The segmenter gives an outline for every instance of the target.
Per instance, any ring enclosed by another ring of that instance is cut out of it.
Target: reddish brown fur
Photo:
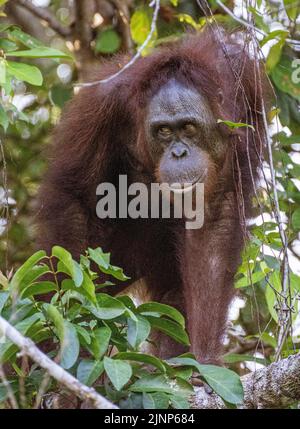
[[[180,43],[157,51],[152,55],[141,59],[111,82],[84,89],[70,103],[54,135],[54,146],[49,171],[40,192],[39,230],[39,247],[49,251],[54,244],[65,246],[76,257],[88,247],[100,247],[112,252],[112,262],[123,267],[133,281],[144,276],[154,299],[173,304],[186,313],[192,350],[202,362],[215,362],[219,359],[229,303],[233,296],[233,278],[239,263],[243,243],[245,218],[249,217],[253,190],[250,165],[255,182],[263,144],[261,105],[261,84],[254,77],[258,69],[257,64],[239,49],[233,54],[234,45],[224,33],[223,42],[228,48],[228,56],[209,30],[197,36],[189,36]],[[179,220],[99,220],[95,214],[97,184],[107,181],[115,183],[119,174],[126,174],[134,181],[155,182],[155,169],[145,144],[143,125],[146,107],[153,94],[172,77],[194,87],[207,97],[216,118],[253,124],[256,133],[244,128],[232,133],[222,124],[220,129],[228,143],[226,160],[221,168],[216,168],[206,199],[205,223],[203,229],[187,231]],[[97,79],[106,77],[117,71],[126,59],[121,57],[102,67]],[[160,354],[170,356],[179,351],[165,339],[160,345]],[[223,94],[224,103],[220,103],[219,88]],[[238,83],[237,74],[243,88]]]

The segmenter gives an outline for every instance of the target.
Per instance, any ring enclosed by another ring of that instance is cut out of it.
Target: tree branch
[[[49,10],[44,8],[36,7],[31,1],[27,0],[15,0],[15,4],[16,3],[21,6],[30,11],[32,14],[48,23],[49,27],[62,37],[64,38],[70,36],[72,32],[71,28],[63,26]]]
[[[31,358],[36,363],[46,371],[61,384],[68,388],[72,392],[73,392],[84,401],[88,400],[92,401],[97,409],[117,409],[118,407],[100,395],[92,388],[88,387],[80,382],[74,377],[40,351],[31,339],[27,338],[22,335],[11,325],[3,318],[0,315],[0,334],[2,334],[20,348],[21,353]]]
[[[279,408],[285,408],[300,400],[300,354],[297,354],[258,370],[242,377],[241,379],[244,389],[244,402],[238,408],[246,409]],[[203,387],[197,388],[196,392],[192,400],[192,408],[202,408],[219,409],[226,408],[225,404],[219,396],[215,394],[208,394]]]

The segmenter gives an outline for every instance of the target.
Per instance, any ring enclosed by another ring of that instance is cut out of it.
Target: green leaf
[[[14,326],[21,334],[25,336],[29,335],[30,330],[43,316],[40,314],[35,314],[21,321]],[[18,347],[13,344],[10,340],[8,340],[3,343],[0,342],[0,361],[1,363],[5,363],[6,361],[11,359],[13,355],[14,355],[19,351]]]
[[[194,359],[187,357],[179,357],[168,360],[168,362],[185,366],[189,365],[195,368],[216,393],[220,396],[227,402],[234,404],[242,403],[243,399],[243,387],[239,377],[236,373],[226,368],[221,367],[213,365],[204,365],[200,364]]]
[[[255,362],[261,364],[266,365],[266,360],[261,358],[258,358],[252,355],[243,355],[235,353],[229,353],[225,355],[224,355],[223,359],[225,363],[230,364],[230,363],[247,362]]]
[[[212,365],[200,365],[199,369],[200,369],[202,375],[206,381],[218,395],[222,397],[226,402],[233,404],[239,404],[243,402],[244,395],[243,388],[240,378],[236,373],[228,369]]]
[[[292,219],[292,223],[293,227],[296,231],[300,231],[300,207],[293,212]]]
[[[120,352],[115,355],[114,358],[121,360],[129,360],[139,362],[141,362],[145,364],[154,366],[156,368],[160,371],[164,373],[166,372],[166,368],[164,364],[159,358],[146,354],[134,352]]]
[[[275,67],[279,62],[281,57],[283,46],[284,48],[285,42],[285,38],[279,40],[276,44],[271,47],[266,61],[266,69],[268,73],[269,75]]]
[[[172,408],[177,409],[188,409],[190,408],[190,404],[188,400],[185,398],[180,397],[182,396],[176,395],[170,395],[170,399],[172,407]]]
[[[246,287],[252,284],[253,285],[259,282],[265,278],[267,274],[267,273],[262,271],[258,271],[250,274],[252,275],[250,276],[249,277],[247,272],[247,275],[241,278],[235,282],[235,288],[241,288]]]
[[[167,316],[175,321],[184,328],[185,326],[185,320],[183,316],[179,311],[172,307],[168,305],[155,302],[148,302],[141,305],[137,309],[139,313],[143,314],[154,313],[158,313],[158,314]]]
[[[104,370],[104,366],[103,361],[82,360],[78,366],[77,371],[77,379],[82,383],[88,386],[92,386],[102,374]]]
[[[64,319],[64,333],[63,340],[61,344],[61,359],[60,364],[64,369],[68,369],[72,367],[76,362],[79,355],[80,346],[78,337],[77,332],[74,325],[73,325],[68,321]]]
[[[93,248],[88,248],[88,251],[90,259],[95,262],[98,266],[100,268],[108,269],[110,264],[110,254],[108,253],[104,253],[101,248],[91,249]]]
[[[287,55],[283,55],[280,60],[280,61],[272,71],[271,75],[272,79],[276,86],[278,88],[285,93],[289,94],[297,100],[300,101],[300,82],[296,82],[293,78],[293,73],[297,70],[292,67],[293,58],[288,57]]]
[[[152,18],[152,12],[151,8],[147,7],[141,7],[133,13],[130,23],[131,35],[133,40],[136,44],[141,45],[145,40],[150,32],[151,28]]]
[[[6,56],[20,57],[35,58],[65,58],[69,59],[73,57],[72,56],[57,49],[50,48],[48,47],[43,46],[41,47],[35,48],[28,50],[17,51],[10,53],[6,53]]]
[[[89,302],[84,303],[84,307],[91,311],[97,318],[106,320],[113,319],[123,314],[126,310],[126,308],[122,302],[117,299],[110,296],[110,295],[99,293],[101,294],[97,294],[97,305],[93,305]]]
[[[158,392],[159,393],[143,393],[143,408],[146,409],[167,409],[169,405],[169,398],[167,394]]]
[[[148,321],[150,322],[152,328],[156,329],[166,334],[177,341],[178,342],[185,345],[190,345],[188,336],[186,332],[181,326],[174,322],[166,319],[149,316],[146,316]]]
[[[35,66],[30,65],[11,61],[6,61],[7,67],[7,71],[12,75],[18,79],[22,81],[24,81],[36,86],[41,86],[43,82],[43,77],[39,69]]]
[[[13,277],[11,281],[11,289],[14,290],[19,290],[20,287],[24,278],[33,268],[39,261],[46,257],[46,252],[41,250],[33,254],[16,272]]]
[[[114,29],[110,28],[100,32],[97,37],[96,39],[95,48],[95,52],[98,53],[106,54],[110,54],[114,53],[118,51],[121,45],[121,39],[119,35]]]
[[[93,335],[91,339],[91,345],[90,347],[93,352],[94,358],[97,360],[101,359],[106,352],[108,348],[111,336],[111,330],[107,327],[102,327],[98,328],[93,331]]]
[[[234,122],[227,120],[223,120],[219,119],[218,118],[217,123],[221,123],[226,125],[227,126],[231,129],[241,128],[246,127],[252,129],[254,132],[255,130],[255,129],[252,125],[244,123],[238,122]]]
[[[65,249],[59,246],[54,246],[52,249],[52,256],[54,256],[61,262],[66,269],[68,274],[72,277],[76,286],[77,287],[81,286],[84,276],[83,278],[83,273],[79,264],[74,260],[73,259],[71,253],[69,252]]]
[[[0,58],[0,85],[1,85],[5,84],[6,80],[6,63],[4,59],[2,58]]]
[[[10,295],[9,292],[1,291],[0,292],[0,316],[1,314],[1,313]]]
[[[63,108],[66,102],[70,100],[73,94],[73,92],[72,88],[67,88],[62,85],[56,85],[51,88],[50,93],[50,99],[53,104],[59,106],[57,107]]]
[[[37,47],[40,48],[42,47],[42,43],[37,39],[25,33],[18,28],[13,29],[15,30],[10,31],[10,37],[11,37],[22,43],[24,45],[32,49]]]
[[[137,321],[131,320],[133,319],[128,319],[127,324],[128,322],[127,337],[128,343],[134,348],[138,348],[148,337],[151,331],[151,327],[150,324],[146,318],[141,316],[137,315]]]
[[[28,287],[27,287],[22,291],[21,298],[24,299],[33,296],[38,295],[42,295],[51,292],[57,291],[57,287],[55,283],[47,281],[42,281],[44,282],[37,282],[32,284]]]
[[[4,130],[4,132],[6,132],[9,125],[9,119],[6,112],[2,106],[0,104],[0,124]]]
[[[286,12],[291,21],[295,21],[297,18],[297,14],[299,17],[299,3],[294,0],[283,0]]]
[[[170,379],[164,375],[148,375],[138,380],[133,384],[129,388],[130,391],[151,393],[161,392],[172,394],[175,392],[180,395],[189,395],[193,393],[193,388],[190,384],[185,381],[181,379]]]
[[[126,385],[130,379],[132,375],[132,368],[128,363],[121,360],[113,359],[104,356],[104,366],[106,373],[113,385],[119,392],[122,388]]]
[[[274,307],[277,301],[276,296],[276,291],[281,293],[281,279],[279,271],[274,271],[270,276],[267,285],[266,284],[265,295],[266,299],[268,308],[271,315],[275,321],[277,324],[278,322],[278,316],[276,311]]]
[[[60,363],[63,368],[68,369],[72,367],[75,363],[78,357],[79,353],[79,342],[77,332],[74,326],[68,321],[63,319],[63,317],[55,306],[51,304],[44,304],[43,306],[46,311],[47,315],[54,325],[56,329],[58,337],[60,341]]]

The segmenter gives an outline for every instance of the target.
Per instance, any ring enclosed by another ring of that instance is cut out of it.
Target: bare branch
[[[34,6],[34,5],[31,1],[27,0],[15,0],[15,4],[16,3],[21,6],[30,11],[32,14],[48,23],[49,27],[62,37],[64,38],[70,36],[72,32],[70,27],[66,27],[62,25],[61,24],[51,12],[47,9]]]
[[[300,400],[300,354],[297,354],[258,370],[246,375],[241,378],[244,390],[244,402],[238,408],[246,409],[279,408],[285,408],[295,403]],[[206,393],[204,387],[196,387],[196,392],[192,400],[192,408],[204,408],[217,409],[226,408],[225,404],[219,396],[214,393],[210,394]]]
[[[115,6],[118,12],[119,18],[119,23],[120,31],[122,34],[123,41],[124,47],[126,51],[127,52],[131,54],[135,51],[133,49],[134,47],[133,42],[131,37],[130,24],[130,14],[128,4],[126,4],[126,2],[119,0],[112,0],[112,2]]]
[[[40,351],[31,339],[27,338],[22,335],[11,325],[3,318],[0,315],[0,333],[11,341],[20,348],[21,353],[31,358],[37,364],[48,372],[50,376],[56,379],[61,384],[68,388],[72,392],[73,392],[83,400],[88,400],[92,401],[97,409],[117,409],[118,407],[96,392],[95,389],[88,387],[80,382],[74,377]]]

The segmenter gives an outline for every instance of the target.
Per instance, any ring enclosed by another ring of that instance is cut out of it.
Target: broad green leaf
[[[190,408],[190,404],[188,400],[187,399],[182,397],[179,395],[170,395],[170,399],[172,407],[172,408],[177,409],[188,409]]]
[[[83,273],[79,264],[74,260],[73,259],[71,253],[69,252],[65,249],[59,246],[54,246],[52,249],[52,256],[54,256],[63,264],[67,271],[67,273],[71,276],[74,281],[75,285],[78,287],[82,284],[83,280]]]
[[[240,128],[244,128],[244,127],[252,129],[254,131],[255,131],[255,127],[254,129],[253,125],[248,124],[239,122],[234,122],[227,120],[223,120],[219,119],[218,118],[217,123],[222,123],[229,127],[227,128],[233,129]]]
[[[235,288],[241,288],[246,287],[252,284],[253,285],[259,282],[265,278],[266,276],[268,274],[262,271],[258,271],[253,273],[252,272],[251,276],[246,275],[235,282]]]
[[[148,321],[150,322],[152,328],[156,329],[166,334],[177,341],[178,342],[185,345],[190,345],[188,336],[185,330],[178,324],[172,321],[166,319],[149,316],[146,316]]]
[[[0,85],[4,84],[6,81],[6,64],[4,59],[2,58],[0,58]]]
[[[22,281],[24,278],[32,269],[39,261],[46,257],[46,252],[41,250],[33,254],[16,272],[13,277],[11,281],[11,289],[13,290],[17,290],[21,287]]]
[[[128,343],[134,348],[138,348],[148,337],[151,331],[151,327],[150,324],[146,318],[141,316],[135,316],[137,317],[137,321],[131,320],[133,319],[128,319],[127,324],[128,322],[127,337]]]
[[[27,287],[22,291],[21,296],[22,299],[37,295],[42,295],[51,292],[57,291],[57,287],[55,283],[47,281],[42,281],[44,282],[38,282],[34,283]]]
[[[26,274],[23,278],[20,290],[22,290],[28,286],[29,286],[42,276],[46,274],[47,273],[52,273],[52,272],[46,264],[40,264],[32,267]]]
[[[120,352],[115,355],[114,358],[121,360],[129,360],[143,363],[148,365],[152,365],[160,371],[164,373],[166,372],[166,368],[164,364],[160,359],[150,355],[142,353],[132,352]]]
[[[143,314],[154,313],[158,313],[158,314],[167,316],[175,321],[184,328],[185,326],[185,320],[183,316],[179,311],[172,307],[168,305],[155,302],[146,302],[148,303],[141,304],[137,309],[139,313]]]
[[[77,371],[77,379],[82,383],[88,386],[92,386],[97,380],[100,377],[104,370],[104,366],[103,361],[82,360],[78,366]]]
[[[275,67],[279,62],[281,57],[283,46],[284,48],[285,43],[285,39],[284,38],[280,40],[277,43],[271,47],[266,61],[266,69],[269,74],[270,74]]]
[[[98,53],[106,54],[110,54],[114,53],[118,51],[120,47],[122,42],[120,36],[114,29],[110,28],[99,33],[96,39],[95,48],[95,52]]]
[[[187,357],[177,357],[179,358],[174,358],[167,361],[173,364],[185,365],[189,365],[195,368],[199,373],[218,395],[222,397],[225,401],[229,403],[236,404],[242,403],[243,399],[243,387],[239,377],[236,373],[226,368],[221,367],[213,365],[206,365],[200,364],[194,359]]]
[[[265,37],[264,37],[260,43],[261,47],[265,45],[268,41],[278,38],[278,37],[283,38],[287,37],[289,34],[290,33],[286,30],[279,29],[281,30],[275,30],[271,32]]]
[[[212,365],[200,365],[199,369],[200,369],[202,375],[206,381],[218,395],[222,397],[226,402],[233,404],[239,404],[243,402],[244,394],[243,387],[239,376],[234,372],[226,368],[216,366]]]
[[[40,48],[42,47],[42,43],[37,39],[25,33],[18,28],[13,29],[15,30],[10,31],[10,36],[21,43],[29,48],[33,49],[34,48]]]
[[[35,66],[30,65],[11,61],[6,61],[7,67],[7,71],[12,75],[18,79],[22,81],[24,81],[36,86],[41,86],[43,82],[43,78],[41,73],[39,69]]]
[[[97,318],[106,320],[113,319],[121,315],[126,311],[126,307],[124,306],[122,302],[117,299],[110,296],[110,295],[99,293],[101,294],[97,294],[97,305],[93,305],[90,303],[85,302],[84,307],[93,313]]]
[[[283,0],[283,1],[285,8],[287,14],[290,19],[290,20],[294,21],[297,19],[297,15],[299,17],[300,10],[299,9],[299,5],[297,1],[293,0]]]
[[[106,352],[108,348],[111,336],[111,330],[107,327],[102,327],[95,329],[91,338],[91,345],[90,347],[93,352],[94,358],[97,360],[101,359]]]
[[[292,216],[292,223],[293,227],[296,231],[300,231],[300,208],[299,208],[295,210]]]
[[[4,291],[0,291],[0,316],[1,314],[1,313],[10,295],[9,292]]]
[[[68,369],[72,367],[76,362],[79,355],[80,346],[78,337],[77,332],[74,325],[64,319],[64,333],[63,340],[61,344],[61,356],[60,364],[64,369]]]
[[[145,40],[150,32],[151,28],[152,16],[152,12],[151,8],[147,7],[141,7],[134,12],[131,18],[130,24],[131,34],[133,40],[136,44],[141,45]]]
[[[108,269],[110,264],[110,253],[103,253],[102,249],[101,248],[91,249],[93,248],[88,248],[88,251],[90,259],[96,263],[100,268]]]
[[[193,391],[193,387],[188,383],[182,379],[170,379],[164,375],[148,375],[138,380],[133,384],[129,388],[130,391],[151,393],[152,392],[162,392],[172,394],[175,392],[181,395],[185,395],[189,396]]]
[[[285,93],[289,94],[297,100],[300,101],[300,82],[293,79],[293,75],[298,70],[292,67],[293,58],[291,58],[286,55],[282,55],[280,61],[272,71],[271,77],[277,88],[278,88]]]
[[[35,314],[21,321],[14,326],[21,334],[25,336],[29,336],[30,330],[37,322],[43,318],[44,317],[40,314]],[[0,341],[0,362],[3,363],[12,358],[13,355],[19,351],[18,347],[13,344],[10,340],[8,340],[4,342]],[[1,335],[0,338],[2,340]]]
[[[1,125],[3,129],[5,133],[6,132],[9,125],[9,119],[7,114],[3,107],[0,104],[0,127]]]
[[[265,295],[269,312],[277,324],[278,322],[278,317],[277,313],[275,309],[275,305],[277,301],[276,292],[281,292],[281,279],[280,274],[278,271],[274,271],[270,276],[268,282],[266,286]]]
[[[127,384],[130,379],[132,375],[132,368],[128,363],[121,360],[114,359],[104,356],[104,366],[106,373],[116,390],[120,390]]]
[[[79,337],[79,340],[81,337],[84,342],[84,346],[85,344],[90,345],[91,343],[91,339],[90,334],[86,329],[79,325],[78,324],[74,324],[75,327]]]
[[[73,89],[71,88],[66,88],[65,86],[61,85],[56,85],[51,88],[51,89],[49,93],[50,99],[53,104],[59,106],[57,107],[63,108],[66,102],[70,100],[73,94]]]
[[[97,303],[95,291],[95,286],[93,282],[87,273],[84,270],[83,275],[83,281],[81,286],[85,291],[90,300],[94,303]],[[82,273],[81,270],[80,272]]]
[[[5,55],[8,56],[19,57],[36,58],[65,58],[69,59],[72,58],[70,54],[65,53],[57,49],[46,47],[42,46],[44,47],[35,48],[27,50],[17,51],[10,53],[10,52]]]
[[[43,304],[43,308],[45,309],[46,313],[46,314],[50,320],[54,325],[55,326],[58,337],[62,343],[64,336],[64,319],[57,308],[54,305],[46,303],[47,304]]]
[[[143,408],[146,409],[167,409],[169,405],[169,398],[167,394],[158,392],[156,393],[143,393]]]
[[[229,353],[225,355],[224,355],[223,359],[225,363],[230,364],[230,363],[245,362],[255,362],[261,364],[266,365],[266,360],[261,358],[258,358],[252,355],[245,355],[233,353]]]

